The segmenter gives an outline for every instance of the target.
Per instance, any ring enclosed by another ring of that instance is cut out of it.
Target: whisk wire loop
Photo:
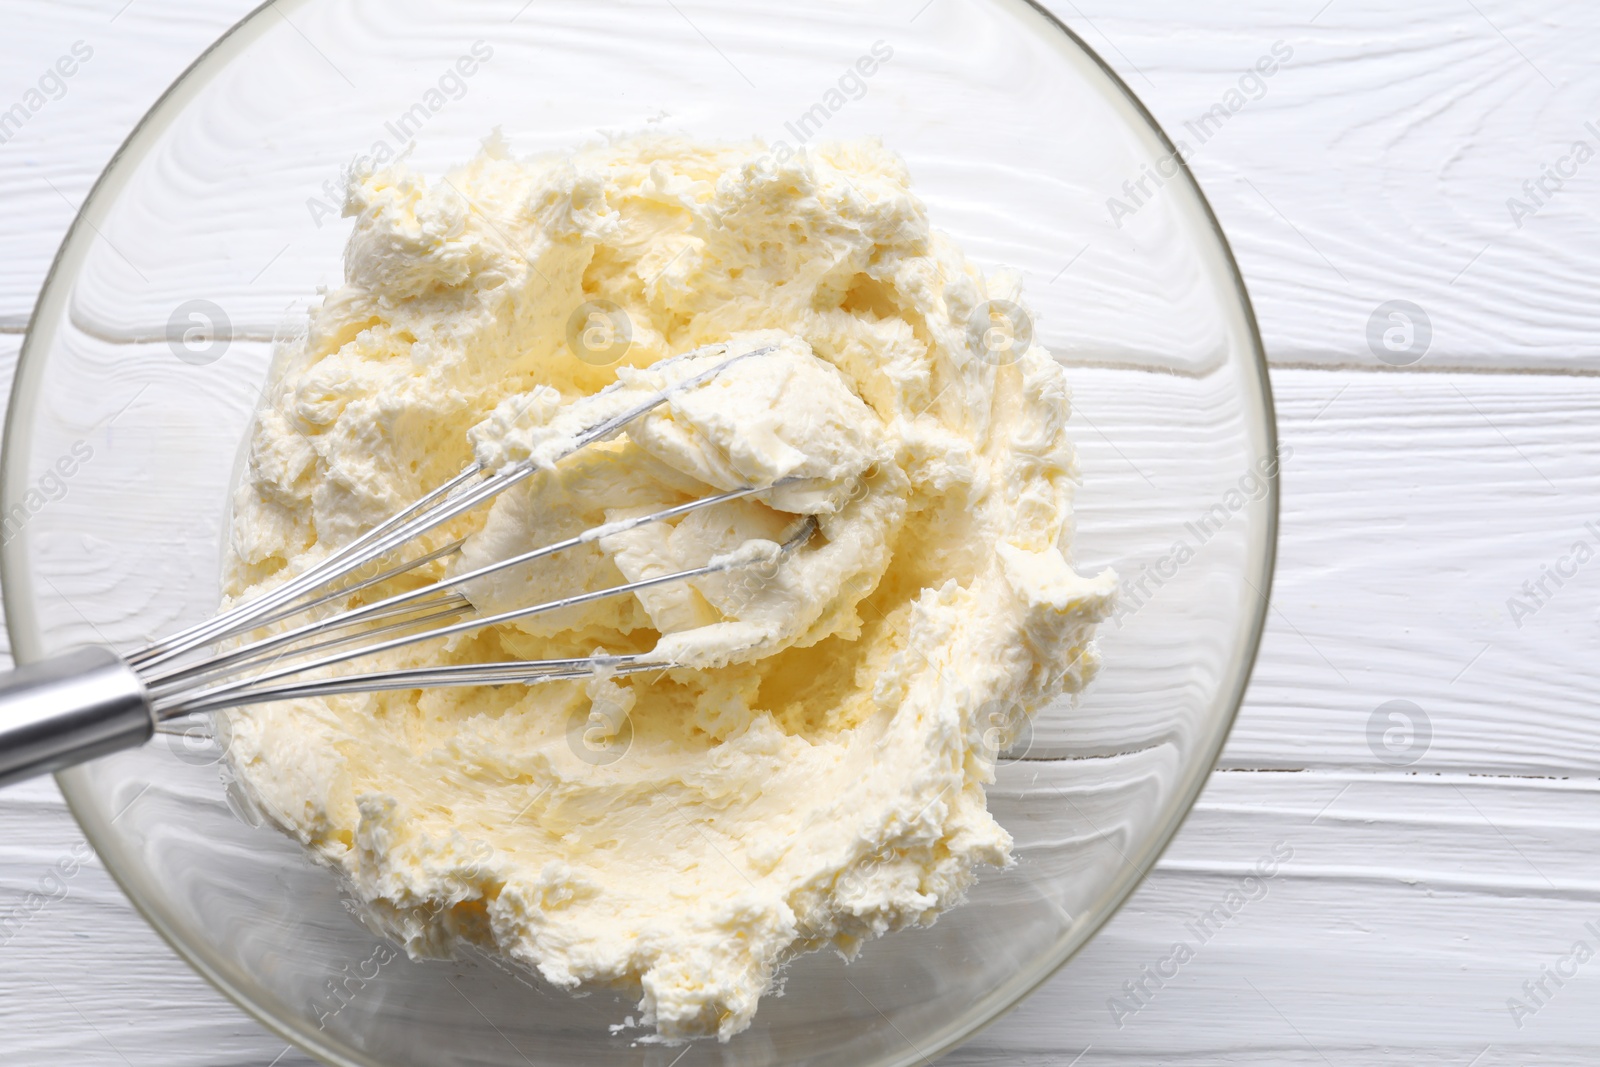
[[[463,538],[364,574],[432,531],[488,501],[542,469],[614,435],[679,392],[708,381],[736,362],[776,351],[771,344],[734,356],[657,392],[630,408],[578,431],[536,464],[530,457],[489,473],[476,463],[272,590],[124,657],[146,685],[157,720],[255,703],[312,696],[440,686],[519,684],[586,677],[602,671],[621,675],[675,667],[645,654],[434,666],[290,679],[339,667],[348,661],[681,581],[688,581],[755,562],[735,555],[714,558],[705,564],[482,616],[461,588],[496,573],[648,524],[674,520],[697,510],[764,493],[798,481],[792,478],[719,492],[642,515],[605,523],[551,544],[385,596],[370,604],[351,604],[352,597],[460,552]],[[809,541],[819,528],[814,516],[800,519],[777,551],[785,556]],[[706,351],[700,350],[663,363],[659,368]],[[286,628],[262,634],[265,628],[282,623]]]

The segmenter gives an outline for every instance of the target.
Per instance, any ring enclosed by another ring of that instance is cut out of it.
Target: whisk
[[[641,654],[492,662],[345,673],[334,669],[361,657],[726,570],[773,562],[805,544],[818,529],[815,517],[798,518],[775,553],[731,553],[715,557],[704,565],[483,616],[458,588],[485,576],[644,525],[672,520],[703,508],[767,492],[798,480],[792,478],[715,493],[635,518],[603,524],[557,542],[365,604],[344,606],[350,597],[458,551],[461,541],[384,566],[422,535],[488,501],[541,469],[526,459],[488,472],[476,463],[295,577],[206,621],[126,654],[91,645],[0,674],[0,785],[148,742],[160,724],[180,717],[270,701],[350,693],[449,686],[528,685],[605,673],[625,675],[680,666]],[[776,345],[746,351],[662,389],[628,410],[574,433],[553,458],[558,460],[612,437],[678,392],[702,384],[737,362],[774,352]],[[658,364],[658,368],[721,348],[713,345]]]

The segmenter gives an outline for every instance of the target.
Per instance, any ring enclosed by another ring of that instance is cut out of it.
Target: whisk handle
[[[32,776],[51,772],[95,757],[142,744],[152,737],[156,723],[144,684],[131,667],[117,654],[106,648],[86,647],[0,673],[0,786]]]

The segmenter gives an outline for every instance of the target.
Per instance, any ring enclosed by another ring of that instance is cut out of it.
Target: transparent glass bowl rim
[[[300,4],[308,0],[265,0],[216,39],[186,67],[131,130],[94,183],[68,229],[46,275],[19,352],[0,452],[0,499],[10,499],[9,486],[26,483],[29,452],[23,411],[30,412],[43,352],[35,353],[35,329],[50,306],[57,282],[79,244],[94,233],[93,216],[113,200],[127,174],[210,75],[220,70],[266,28],[263,17],[272,8]],[[1001,1018],[1057,972],[1123,907],[1172,841],[1204,787],[1234,724],[1258,656],[1276,564],[1280,498],[1278,478],[1274,473],[1262,504],[1266,526],[1254,584],[1261,593],[1240,653],[1240,669],[1226,698],[1228,710],[1199,748],[1200,755],[1174,793],[1165,820],[1115,888],[1114,901],[1093,931],[1040,963],[1006,998],[936,1045],[907,1057],[906,1064],[942,1056]],[[1142,101],[1092,47],[1037,0],[1020,0],[1085,55],[1139,116],[1178,169],[1177,177],[1202,212],[1244,320],[1250,351],[1247,365],[1259,398],[1266,454],[1276,454],[1278,439],[1273,397],[1262,339],[1245,282],[1217,217],[1187,162]],[[203,952],[161,919],[159,912],[116,868],[106,868],[138,912],[182,959],[261,1025],[300,1049],[338,1067],[360,1067],[317,1037],[261,1006],[209,963]],[[0,550],[0,590],[14,657],[19,664],[45,656],[32,613],[32,583],[18,550]],[[68,806],[92,846],[100,851],[97,834],[109,832],[75,793],[69,771],[56,777]]]

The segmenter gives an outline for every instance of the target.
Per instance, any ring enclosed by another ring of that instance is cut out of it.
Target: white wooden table
[[[1191,157],[1245,269],[1271,357],[1282,436],[1295,452],[1284,472],[1283,536],[1272,617],[1247,703],[1208,791],[1156,872],[1090,947],[1024,1006],[944,1062],[967,1065],[1225,1064],[1592,1065],[1600,1058],[1600,609],[1600,217],[1595,208],[1600,161],[1577,160],[1574,141],[1600,153],[1600,9],[1582,0],[1304,0],[1201,6],[1158,0],[1050,0],[1050,5],[1113,64],[1176,137],[1279,40],[1294,58]],[[188,971],[131,910],[82,842],[51,781],[0,792],[0,1065],[304,1066],[308,1061],[259,1028]],[[0,111],[21,99],[49,63],[82,40],[94,55],[0,150],[0,356],[8,376],[34,296],[75,207],[126,132],[176,74],[254,0],[0,0]],[[1107,1003],[1187,935],[1186,921],[1222,901],[1273,847],[1293,856],[1176,975],[1129,1013]],[[1367,338],[1374,309],[1393,299],[1418,304],[1432,328],[1426,356],[1402,370],[1381,364]],[[1371,733],[1375,713],[1392,699],[1414,703],[1431,736]],[[1522,585],[1575,566],[1579,540],[1596,558],[1533,598]]]

